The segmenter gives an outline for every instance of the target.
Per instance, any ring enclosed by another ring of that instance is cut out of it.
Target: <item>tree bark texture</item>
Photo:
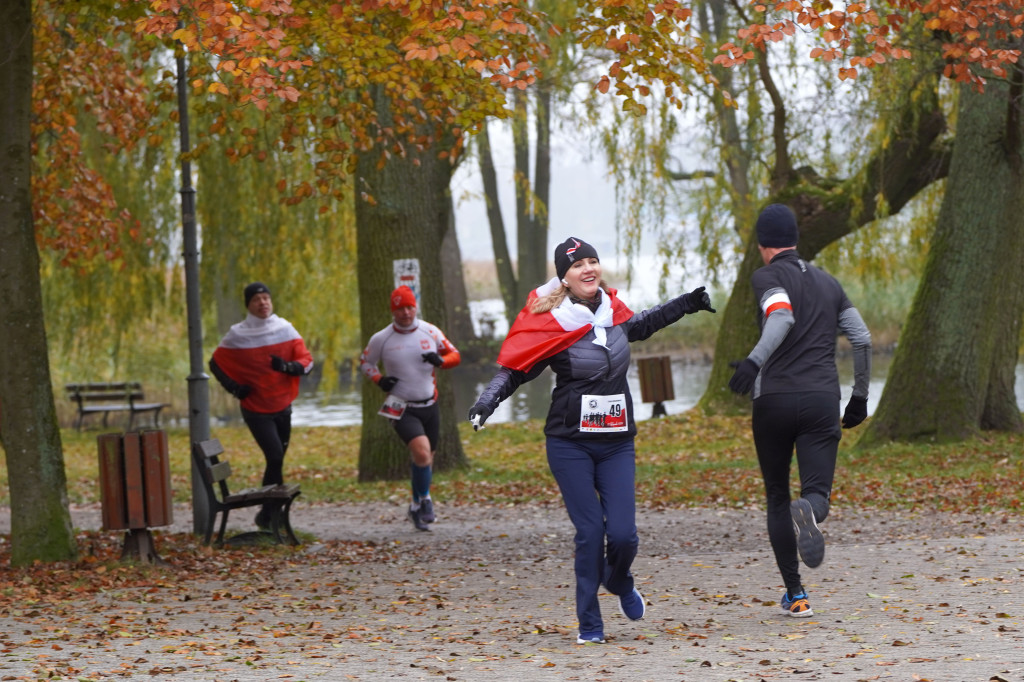
[[[945,120],[936,100],[932,99],[925,111],[907,112],[901,134],[873,156],[851,181],[830,183],[810,172],[794,176],[789,184],[770,201],[788,204],[797,216],[800,234],[798,251],[806,260],[812,260],[827,246],[879,217],[876,211],[876,197],[882,194],[888,201],[890,214],[898,213],[920,190],[948,174],[950,151],[936,142],[945,129]],[[733,413],[749,409],[750,397],[733,395],[727,385],[733,371],[728,363],[744,359],[758,341],[757,310],[750,284],[750,277],[762,264],[752,226],[746,238],[746,249],[729,299],[724,311],[708,386],[698,406],[711,413]]]
[[[5,452],[11,503],[11,548],[13,565],[26,565],[36,560],[59,561],[75,559],[77,553],[68,505],[62,446],[52,391],[42,301],[38,253],[33,224],[31,193],[31,130],[33,59],[31,0],[13,0],[6,5],[0,28],[0,51],[6,64],[0,70],[0,225],[0,298],[4,303],[0,319],[0,409],[0,431]]]
[[[362,153],[357,165],[356,194],[357,249],[361,334],[364,345],[374,333],[392,322],[388,300],[394,287],[393,260],[414,258],[419,261],[421,286],[419,308],[421,318],[438,326],[447,336],[441,251],[451,212],[448,189],[453,169],[449,160],[439,158],[436,149],[427,148],[419,150],[407,145],[405,155],[393,154],[383,163],[378,149]],[[377,386],[365,380],[363,386],[361,443],[359,457],[359,477],[361,481],[407,479],[410,474],[410,453],[394,432],[389,420],[376,414],[385,397]],[[454,389],[446,374],[457,369],[437,372],[441,423],[441,432],[434,463],[435,470],[444,470],[465,465],[467,461],[458,435],[457,422],[465,416],[455,414]],[[378,112],[384,126],[388,116],[387,101],[377,96]]]
[[[499,287],[504,305],[506,318],[510,326],[519,310],[517,303],[520,299],[515,271],[508,246],[507,236],[500,204],[497,177],[493,160],[487,123],[486,121],[477,137],[480,169],[486,204],[486,209]]]
[[[461,251],[456,232],[454,212],[449,193],[448,198],[449,203],[448,228],[442,241],[440,258],[442,266],[445,311],[449,326],[443,329],[447,337],[462,351],[470,346],[476,335],[473,328],[467,292],[462,267]]]
[[[900,339],[879,406],[861,441],[862,447],[892,440],[961,440],[985,429],[1022,431],[1021,415],[1014,396],[1013,385],[1024,305],[1024,194],[1021,171],[1021,139],[1020,92],[1012,97],[1010,84],[991,79],[982,94],[964,86],[961,90],[955,145],[947,185],[922,278]]]
[[[489,138],[485,127],[477,139],[480,156],[480,166],[499,285],[505,307],[505,316],[510,326],[521,309],[530,291],[546,281],[550,256],[547,247],[549,228],[549,213],[551,170],[550,133],[551,125],[551,93],[549,85],[540,84],[537,91],[535,107],[534,171],[530,173],[529,101],[526,92],[515,92],[515,112],[512,124],[514,161],[514,186],[516,221],[517,259],[514,269],[510,259],[507,232],[501,212],[498,187]]]

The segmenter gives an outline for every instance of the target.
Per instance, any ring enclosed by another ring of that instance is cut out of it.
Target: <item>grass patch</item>
[[[1020,510],[1024,495],[1019,483],[1024,473],[1024,435],[997,434],[957,444],[929,445],[892,444],[868,451],[855,448],[856,431],[843,431],[833,495],[835,504],[863,508],[989,512]],[[637,444],[637,494],[640,505],[654,508],[713,507],[743,508],[763,506],[763,490],[747,417],[706,416],[693,411],[641,423]],[[466,423],[459,426],[470,467],[462,470],[435,473],[433,495],[448,504],[561,504],[557,487],[547,467],[541,420],[511,424],[496,424],[475,434]],[[408,481],[358,483],[359,427],[295,427],[285,466],[286,481],[301,483],[303,503],[347,503],[404,500],[408,494]],[[96,432],[62,432],[70,502],[80,504],[99,502]],[[221,440],[232,463],[234,488],[258,485],[263,471],[263,457],[244,425],[216,429],[211,435]],[[168,429],[174,501],[189,502],[191,493],[188,431],[184,429]],[[6,467],[0,464],[0,504],[9,505]]]

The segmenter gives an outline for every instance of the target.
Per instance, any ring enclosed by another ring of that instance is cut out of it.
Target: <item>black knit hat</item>
[[[253,282],[245,287],[244,292],[245,307],[247,308],[252,298],[256,295],[262,293],[270,294],[271,293],[268,287],[264,284],[260,282]]]
[[[555,247],[554,256],[554,262],[557,276],[559,280],[563,279],[568,270],[574,262],[586,258],[598,258],[597,253],[593,246],[581,240],[571,237]]]
[[[791,247],[797,245],[799,233],[795,215],[789,207],[783,204],[771,204],[761,211],[756,223],[756,232],[759,245],[768,248],[778,248]]]

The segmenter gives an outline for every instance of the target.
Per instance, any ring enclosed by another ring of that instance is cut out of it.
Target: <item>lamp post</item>
[[[185,270],[190,373],[188,377],[189,431],[190,435],[189,456],[191,471],[193,517],[193,531],[198,533],[205,529],[210,512],[208,503],[202,491],[201,475],[191,454],[191,444],[209,439],[209,399],[208,376],[204,371],[199,279],[199,255],[195,208],[195,191],[191,183],[189,124],[187,100],[187,74],[184,46],[179,42],[176,49],[177,88],[179,120],[181,163],[181,198],[183,233],[183,250]],[[179,28],[183,28],[183,23],[179,22]]]

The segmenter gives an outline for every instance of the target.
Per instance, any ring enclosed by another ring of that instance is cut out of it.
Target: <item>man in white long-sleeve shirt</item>
[[[417,318],[417,305],[414,292],[408,286],[400,286],[391,293],[390,301],[393,323],[372,335],[361,356],[361,372],[389,395],[380,414],[392,420],[393,427],[410,451],[412,498],[408,515],[417,530],[429,530],[436,517],[430,495],[433,460],[440,432],[440,412],[437,402],[435,369],[449,369],[458,365],[461,359],[460,353],[437,326]],[[378,367],[381,362],[384,369],[383,374]]]

